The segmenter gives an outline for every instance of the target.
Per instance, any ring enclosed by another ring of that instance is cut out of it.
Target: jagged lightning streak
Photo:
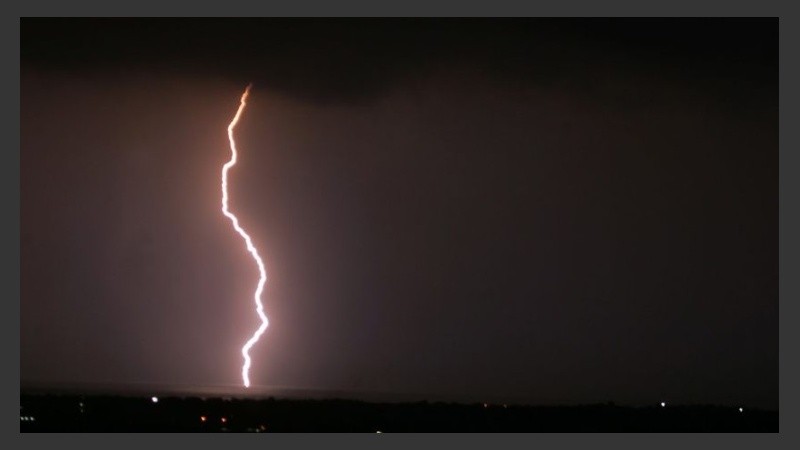
[[[227,178],[228,170],[237,163],[237,151],[233,131],[243,113],[252,84],[249,83],[241,97],[239,107],[227,129],[231,152],[231,159],[223,165],[221,186],[222,192],[222,213],[230,219],[234,228],[244,240],[247,248],[258,265],[260,276],[254,296],[257,313],[261,320],[261,324],[252,336],[244,345],[241,350],[244,361],[242,372],[243,383],[246,388],[250,387],[249,372],[251,361],[249,350],[257,342],[268,326],[268,319],[264,312],[261,297],[267,276],[264,264],[249,236],[239,224],[237,217],[228,210]]]

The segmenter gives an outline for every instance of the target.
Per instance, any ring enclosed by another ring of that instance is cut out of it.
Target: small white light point
[[[662,408],[666,406],[666,403],[665,402],[661,402],[660,405]]]
[[[377,432],[376,430],[376,434],[382,434],[382,431],[378,430]]]
[[[151,397],[152,404],[153,403],[158,403],[159,400],[158,397],[155,396]]]
[[[744,408],[740,407],[738,409],[740,413],[743,413],[743,409]]]

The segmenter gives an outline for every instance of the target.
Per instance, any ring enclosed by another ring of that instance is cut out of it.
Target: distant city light
[[[200,416],[200,418],[201,422],[205,422],[207,421],[207,417],[205,416]]]
[[[743,413],[743,408],[741,407],[739,407],[739,412],[742,413]]]
[[[661,402],[660,404],[662,408],[666,406],[666,403],[665,402]]]
[[[483,406],[484,408],[488,408],[489,405],[486,403],[484,403]]]
[[[376,430],[376,434],[382,434],[382,431],[378,430],[377,432]]]
[[[224,417],[222,417],[221,420],[222,423],[226,423],[227,421],[228,420]]]
[[[152,403],[158,403],[159,400],[158,397],[154,396],[151,399]]]

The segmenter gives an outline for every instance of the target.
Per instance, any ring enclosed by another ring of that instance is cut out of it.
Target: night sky
[[[108,385],[235,386],[241,384],[241,346],[259,324],[251,300],[258,274],[254,263],[220,210],[220,169],[230,156],[226,131],[246,84],[255,84],[236,136],[241,158],[230,174],[231,206],[263,255],[270,278],[263,296],[271,327],[253,350],[252,384],[341,391],[374,391],[455,399],[547,404],[615,401],[622,404],[711,403],[778,407],[778,19],[584,19],[381,19],[115,20],[21,19],[21,293],[20,376],[22,385]]]

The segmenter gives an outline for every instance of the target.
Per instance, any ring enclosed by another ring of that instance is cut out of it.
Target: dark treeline
[[[251,400],[224,398],[163,397],[154,402],[152,398],[133,397],[63,395],[21,395],[20,432],[370,432],[682,432],[778,432],[778,412],[715,406],[623,407],[612,403],[580,406],[525,406],[496,404],[408,403],[375,403],[337,399],[325,400],[300,400],[278,399]]]

